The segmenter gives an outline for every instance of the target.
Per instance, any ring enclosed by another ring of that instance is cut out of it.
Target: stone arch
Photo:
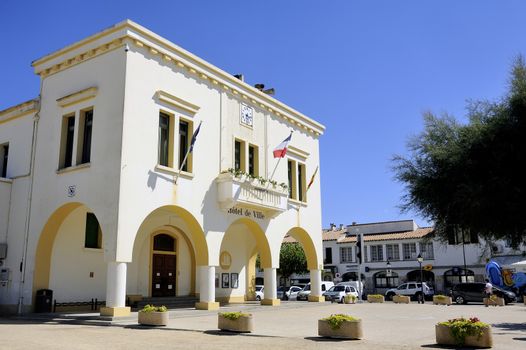
[[[35,258],[32,290],[34,299],[37,290],[42,289],[48,289],[50,284],[51,264],[54,243],[61,226],[69,215],[78,208],[85,207],[90,212],[94,212],[84,204],[79,202],[71,202],[63,205],[56,209],[50,216],[43,227],[39,237],[35,253]]]
[[[199,266],[205,266],[209,265],[209,255],[207,241],[204,232],[196,218],[188,211],[181,207],[173,205],[167,205],[155,209],[145,216],[140,225],[133,238],[132,251],[139,233],[144,227],[148,221],[157,215],[168,214],[174,214],[182,220],[187,227],[188,231],[187,232],[168,223],[160,226],[171,227],[177,229],[181,234],[181,231],[189,244],[191,237],[191,242],[190,247],[193,247],[195,260],[195,264]]]
[[[307,270],[315,270],[319,269],[318,264],[318,255],[316,251],[316,247],[311,237],[307,232],[307,231],[300,227],[294,227],[288,231],[286,235],[290,236],[300,243],[305,253],[306,258],[307,262]]]

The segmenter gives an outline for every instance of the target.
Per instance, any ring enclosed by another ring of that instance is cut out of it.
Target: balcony
[[[242,212],[241,208],[248,208],[263,213],[268,216],[274,217],[287,210],[287,204],[288,190],[278,185],[274,185],[267,182],[261,185],[260,180],[247,178],[244,174],[236,177],[233,173],[221,173],[216,180],[218,187],[218,200],[220,208],[224,210],[231,210],[235,214]],[[252,214],[257,218],[264,219],[255,212]]]

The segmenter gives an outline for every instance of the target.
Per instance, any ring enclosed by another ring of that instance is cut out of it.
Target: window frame
[[[0,145],[1,157],[1,164],[0,177],[3,178],[7,178],[7,169],[9,162],[9,143],[5,143]]]
[[[77,151],[77,165],[90,163],[91,159],[91,151],[93,131],[93,121],[94,111],[92,107],[91,108],[87,108],[80,111],[79,126],[78,134]],[[90,119],[88,122],[88,118]]]
[[[84,244],[84,248],[93,249],[102,249],[102,232],[100,224],[95,214],[87,211],[86,216],[85,229]],[[97,236],[97,240],[96,238],[97,243],[92,246],[87,243],[92,242],[94,242],[93,238],[92,236],[89,240],[88,234],[89,235],[95,234],[92,232],[88,232],[90,221],[92,221],[91,224],[96,224],[97,230],[96,234]]]
[[[399,244],[386,244],[386,259],[390,261],[397,261],[401,260],[400,257],[400,253]],[[391,255],[390,252],[390,247],[391,249]]]
[[[414,242],[412,243],[404,243],[402,244],[403,256],[403,260],[407,261],[416,259],[416,243]],[[409,255],[406,255],[406,247],[410,247],[409,248]],[[410,249],[412,247],[414,247],[414,252],[413,249]]]

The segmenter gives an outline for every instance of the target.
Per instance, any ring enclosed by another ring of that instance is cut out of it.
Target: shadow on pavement
[[[318,342],[325,342],[332,343],[347,342],[357,341],[360,339],[341,339],[335,338],[323,337],[317,336],[319,337],[305,337],[304,339],[313,341]]]
[[[436,344],[426,344],[421,346],[422,348],[439,349],[454,349],[459,350],[468,349],[472,349],[474,348],[463,347],[453,346],[441,345],[434,343]]]
[[[495,323],[497,324],[492,324],[492,327],[507,330],[521,331],[525,331],[526,333],[526,323]]]

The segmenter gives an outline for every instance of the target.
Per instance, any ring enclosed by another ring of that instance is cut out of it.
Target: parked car
[[[277,298],[283,300],[296,300],[297,296],[297,295],[302,289],[302,287],[297,286],[293,286],[285,287],[287,286],[282,286],[278,288],[277,293]]]
[[[256,285],[255,289],[256,299],[257,301],[261,301],[264,297],[264,286],[262,285]]]
[[[458,304],[465,304],[469,302],[483,302],[483,298],[485,297],[484,291],[485,287],[485,283],[461,283],[454,285],[450,291],[450,294],[453,300]],[[506,304],[511,303],[516,301],[516,297],[515,293],[497,287],[493,287],[493,294],[504,299]]]
[[[387,290],[385,293],[386,300],[392,300],[393,295],[399,295],[408,296],[412,297],[417,300],[420,300],[422,293],[422,284],[419,282],[407,282],[395,288]],[[427,285],[424,281],[423,286],[424,297],[430,299],[434,294],[434,289]]]
[[[297,295],[297,300],[302,300],[306,301],[311,292],[311,285],[309,282]],[[321,287],[322,293],[328,290],[333,286],[334,286],[334,283],[329,281],[322,281],[321,283]]]
[[[331,287],[328,291],[324,292],[323,295],[327,301],[343,303],[344,302],[344,298],[345,296],[350,294],[356,296],[354,297],[358,297],[358,292],[355,288],[355,287],[347,285],[338,285]]]
[[[341,282],[336,285],[340,285],[351,286],[353,287],[358,291],[362,290],[363,293],[364,289],[364,283],[360,281],[348,281],[344,282]]]

